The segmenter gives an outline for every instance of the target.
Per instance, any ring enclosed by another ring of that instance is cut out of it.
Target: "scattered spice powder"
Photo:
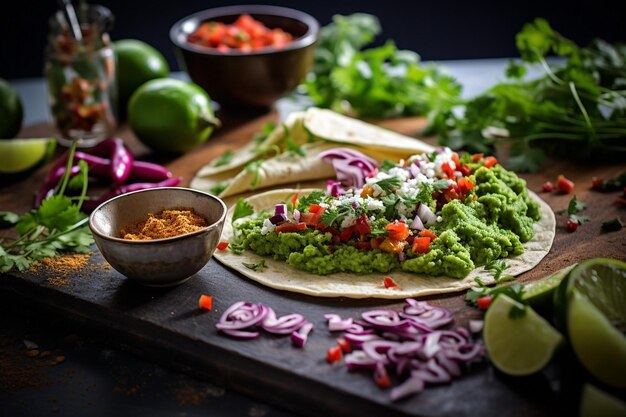
[[[184,208],[164,210],[156,214],[149,213],[147,220],[128,225],[120,230],[120,236],[125,239],[132,240],[147,240],[167,238],[189,233],[199,230],[207,226],[207,222],[205,218],[195,213],[193,209]]]

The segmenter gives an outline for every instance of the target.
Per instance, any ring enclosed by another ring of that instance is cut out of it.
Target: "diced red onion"
[[[333,180],[328,180],[327,183],[327,188],[326,193],[334,197],[337,197],[344,194],[345,190],[341,187],[341,182]]]
[[[333,331],[344,331],[351,327],[353,323],[353,318],[342,319],[339,315],[335,314],[325,314],[324,317],[328,322],[328,330],[332,332]]]
[[[287,214],[287,205],[283,203],[281,203],[275,205],[275,215],[282,215],[286,216]]]
[[[470,320],[469,322],[469,326],[470,332],[475,334],[481,332],[483,328],[484,322],[483,320]]]
[[[437,221],[437,217],[432,211],[426,204],[420,204],[418,208],[417,214],[420,218],[422,221],[425,227],[428,227],[433,224]]]
[[[416,178],[421,172],[419,162],[414,162],[408,167],[411,178]]]
[[[404,262],[407,258],[407,253],[403,251],[403,252],[398,253],[398,258],[399,262]]]
[[[305,321],[298,330],[291,333],[291,340],[294,345],[298,347],[304,347],[308,338],[309,333],[310,333],[314,326],[310,321]]]
[[[422,221],[418,215],[416,213],[416,215],[414,219],[411,223],[410,225],[410,229],[415,230],[420,230],[420,231],[425,229],[424,225]]]
[[[270,223],[274,224],[272,225],[277,225],[286,221],[287,219],[286,215],[282,214],[277,214],[269,218]]]
[[[294,208],[293,213],[293,220],[298,223],[300,222],[300,211]]]

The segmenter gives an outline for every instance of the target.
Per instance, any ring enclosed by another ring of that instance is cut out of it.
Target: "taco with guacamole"
[[[492,157],[465,154],[461,157],[446,147],[393,163],[388,161],[372,168],[370,160],[361,164],[362,179],[349,187],[331,179],[326,190],[316,189],[302,190],[288,189],[270,191],[239,201],[229,211],[221,239],[230,243],[227,249],[214,253],[218,260],[248,277],[270,287],[317,296],[363,298],[402,298],[459,291],[475,286],[475,276],[487,284],[494,282],[491,274],[484,270],[484,265],[499,259],[505,259],[508,274],[516,275],[533,268],[549,252],[555,233],[554,214],[548,205],[528,190],[524,180],[506,170]],[[327,151],[324,159],[340,159],[349,157],[342,151]],[[334,168],[344,180],[357,172],[342,172],[343,165],[335,163]]]
[[[391,159],[395,160],[414,154],[433,151],[434,147],[417,139],[401,135],[383,128],[327,110],[310,107],[307,111],[291,113],[282,124],[278,125],[266,135],[233,153],[225,160],[220,158],[200,169],[190,183],[189,187],[210,192],[223,198],[254,190],[258,190],[274,186],[327,178],[333,174],[332,167],[324,162],[317,156],[323,151],[340,146],[356,149],[377,160]]]

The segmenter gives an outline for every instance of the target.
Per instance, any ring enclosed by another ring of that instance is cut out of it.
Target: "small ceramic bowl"
[[[200,191],[178,187],[162,187],[127,193],[111,199],[97,207],[90,216],[89,223],[96,244],[103,256],[116,270],[130,279],[145,285],[159,287],[176,285],[184,282],[205,266],[214,252],[219,241],[226,216],[227,208],[223,201],[212,195]],[[149,240],[127,240],[119,237],[120,229],[128,225],[147,219],[149,213],[158,213],[164,209],[191,208],[207,220],[208,226],[198,231],[169,238]]]
[[[221,106],[259,108],[268,108],[278,99],[294,89],[301,83],[313,65],[315,46],[318,37],[319,25],[316,19],[300,10],[266,5],[238,5],[208,9],[183,18],[174,24],[170,31],[170,39],[174,45],[179,64],[188,74],[192,81],[204,88],[213,100],[217,101]],[[209,21],[232,23],[243,13],[249,14],[270,28],[281,28],[294,36],[294,40],[281,49],[269,47],[257,51],[243,52],[235,49],[226,52],[189,42],[186,38],[203,23]]]

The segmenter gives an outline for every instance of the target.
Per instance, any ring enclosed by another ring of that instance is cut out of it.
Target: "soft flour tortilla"
[[[492,274],[480,267],[471,272],[463,279],[415,274],[402,271],[394,271],[389,274],[377,273],[368,274],[338,273],[327,275],[318,275],[297,269],[282,261],[277,261],[269,257],[262,257],[248,250],[238,256],[227,250],[215,252],[214,256],[225,265],[262,284],[273,288],[321,297],[376,298],[386,298],[393,299],[455,292],[465,290],[475,285],[474,277],[478,276],[487,284],[494,284]],[[534,225],[535,235],[532,240],[524,244],[525,250],[524,254],[506,259],[508,267],[505,273],[513,275],[518,275],[535,267],[550,250],[555,234],[555,217],[550,207],[533,192],[529,192],[529,196],[540,204],[541,220]],[[257,212],[264,209],[272,210],[275,204],[282,201],[287,201],[297,192],[305,194],[313,190],[282,189],[258,194],[247,199]],[[234,206],[228,212],[221,239],[226,242],[234,239],[234,232],[231,222]],[[241,262],[254,263],[264,259],[267,266],[263,271],[255,271],[245,267]],[[384,288],[382,284],[384,275],[390,275],[399,284],[399,288]]]
[[[294,155],[288,152],[281,153],[262,162],[258,172],[258,181],[253,181],[255,174],[245,169],[245,165],[259,157],[255,150],[258,145],[250,144],[237,151],[230,163],[217,167],[213,166],[213,162],[200,169],[189,184],[191,188],[207,191],[220,184],[228,184],[218,197],[227,197],[247,191],[262,189],[277,185],[330,177],[335,175],[330,165],[316,156],[323,150],[339,147],[348,147],[356,149],[378,160],[388,159],[398,160],[414,154],[432,152],[435,148],[422,141],[395,133],[389,130],[327,110],[311,108],[304,112],[291,113],[283,124],[277,126],[263,143],[264,147],[274,145],[283,152],[286,148],[285,142],[288,136],[294,143],[302,146],[305,156]]]

